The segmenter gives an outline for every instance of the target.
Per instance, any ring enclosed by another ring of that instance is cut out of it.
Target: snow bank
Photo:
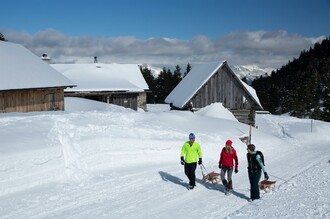
[[[238,121],[230,111],[224,107],[223,107],[222,103],[212,103],[212,104],[205,107],[196,112],[197,115],[209,117],[215,118],[226,119],[234,121]]]

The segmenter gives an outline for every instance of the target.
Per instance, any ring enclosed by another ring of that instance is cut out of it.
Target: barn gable
[[[65,96],[80,97],[118,105],[136,110],[139,108],[146,110],[146,92],[149,88],[137,64],[114,64],[92,63],[87,64],[52,64],[51,66],[56,69],[76,83],[78,86],[74,88],[65,90]]]
[[[168,96],[165,100],[165,102],[170,104],[174,107],[172,108],[185,109],[192,107],[196,109],[204,107],[213,103],[220,102],[227,108],[233,112],[236,111],[245,111],[249,114],[251,109],[254,110],[261,110],[262,108],[254,89],[246,84],[237,77],[235,73],[231,70],[226,61],[220,63],[218,62],[193,66],[191,71],[187,75]]]
[[[24,47],[18,44],[8,42],[0,41],[0,78],[0,112],[24,112],[39,111],[60,110],[64,110],[64,88],[76,86],[70,80],[52,68],[47,64],[43,62],[40,58]]]

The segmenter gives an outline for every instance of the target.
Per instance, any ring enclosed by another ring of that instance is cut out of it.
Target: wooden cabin
[[[106,64],[94,62],[89,64],[52,64],[51,66],[77,84],[77,87],[70,89],[66,89],[64,95],[67,97],[79,97],[103,102],[117,105],[136,110],[140,108],[147,111],[146,94],[149,88],[137,64]]]
[[[240,122],[249,123],[254,123],[254,114],[255,110],[261,110],[263,109],[253,88],[249,86],[237,77],[235,73],[231,70],[226,61],[222,62],[217,62],[192,66],[192,70],[182,80],[166,98],[165,102],[170,104],[173,109],[184,109],[197,110],[213,103],[220,102],[222,103],[224,107],[230,110]]]
[[[0,41],[0,78],[0,112],[4,113],[11,112],[22,112],[43,111],[64,110],[64,89],[75,86],[70,80],[41,60],[40,58],[24,47],[18,44],[8,42]]]

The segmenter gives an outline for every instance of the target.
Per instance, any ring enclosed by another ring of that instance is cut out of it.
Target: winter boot
[[[233,190],[232,182],[231,179],[228,183],[228,188],[229,190]]]
[[[225,191],[228,191],[228,184],[226,179],[224,180],[222,180],[222,184],[224,185],[225,189]]]

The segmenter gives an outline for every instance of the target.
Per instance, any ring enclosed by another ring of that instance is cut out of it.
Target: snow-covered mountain
[[[144,67],[142,68],[146,68],[150,69],[152,75],[156,78],[158,77],[160,73],[163,69],[164,68],[153,65],[152,66],[147,64],[141,64],[140,66]]]
[[[248,84],[250,84],[255,78],[260,76],[262,75],[266,75],[266,74],[270,75],[272,71],[276,70],[277,69],[269,68],[261,68],[256,65],[243,65],[239,66],[235,65],[231,65],[230,68],[235,72],[238,77],[242,79],[242,78],[246,77]]]
[[[259,66],[255,65],[230,65],[230,68],[235,72],[238,77],[242,79],[242,78],[246,77],[249,85],[256,77],[258,77],[262,75],[266,75],[266,74],[270,75],[272,71],[273,71],[277,69],[269,68],[260,68]],[[151,70],[151,72],[156,79],[162,70],[164,68],[153,66],[147,65]],[[172,72],[173,71],[175,70],[170,68]]]
[[[157,78],[162,70],[163,70],[163,68],[152,66],[150,66],[151,72],[154,77]]]

